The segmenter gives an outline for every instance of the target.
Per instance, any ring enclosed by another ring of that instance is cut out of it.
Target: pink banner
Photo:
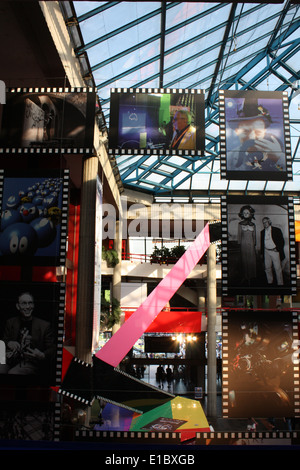
[[[109,364],[116,367],[126,355],[128,352],[147,329],[151,323],[166,305],[188,276],[209,247],[210,243],[209,224],[207,224],[192,244],[164,278],[132,315],[100,350],[96,353],[96,357]]]

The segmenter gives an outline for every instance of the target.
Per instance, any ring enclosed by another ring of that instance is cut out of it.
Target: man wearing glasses
[[[196,128],[191,125],[191,117],[189,111],[181,110],[176,112],[173,119],[173,123],[174,131],[170,147],[171,149],[175,150],[179,149],[180,150],[196,150]]]

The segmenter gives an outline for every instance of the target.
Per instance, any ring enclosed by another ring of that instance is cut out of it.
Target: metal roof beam
[[[96,70],[124,56],[141,48],[150,43],[160,39],[162,33],[159,33],[144,41],[138,43],[134,46],[114,56],[108,60],[102,62],[97,64],[93,68],[93,70]],[[192,22],[197,21],[201,17],[215,11],[215,10],[224,6],[223,3],[221,6],[219,5],[201,14],[184,21],[184,22],[180,23],[173,27],[165,31],[165,35],[169,34],[175,31]],[[167,5],[167,9],[168,8],[175,5],[173,4]],[[223,26],[217,26],[216,29],[218,29]],[[185,44],[189,44],[188,40]],[[183,45],[179,46],[183,48]]]
[[[219,72],[221,64],[224,58],[224,53],[225,49],[233,22],[235,16],[236,8],[237,10],[237,5],[238,4],[234,3],[231,8],[229,16],[221,45],[216,65],[214,73],[212,79],[210,88],[208,94],[207,98],[207,102],[210,103],[212,94],[214,89],[215,85]]]
[[[242,79],[242,77],[258,64],[262,60],[266,57],[267,51],[262,50],[255,54],[253,58],[249,63],[245,66],[236,74],[228,78],[225,83],[222,84],[222,89],[229,89],[233,83],[237,82]],[[277,38],[274,42],[274,46],[281,44],[283,39],[287,37],[285,33],[288,33],[288,36],[292,34],[299,29],[300,25],[300,20],[297,20],[289,25],[286,31],[285,31],[280,35]],[[253,83],[253,80],[252,80],[244,85],[243,89],[245,89]],[[293,47],[290,46],[290,51],[294,47],[295,49],[295,41],[293,41]],[[279,61],[281,58],[281,56],[275,60]],[[218,111],[215,111],[214,114],[218,114]]]
[[[80,22],[84,21],[106,10],[122,2],[120,1],[110,1],[92,10],[90,10],[83,14],[77,17],[77,21]]]
[[[143,67],[148,65],[153,62],[160,59],[160,54],[157,54],[150,59],[133,67],[122,73],[116,76],[114,76],[110,79],[97,85],[98,90],[118,80]],[[161,35],[157,35],[144,42],[140,43],[138,47],[134,46],[131,48],[92,67],[91,70],[94,71],[109,64],[135,50],[139,47],[146,45],[151,42],[159,39]],[[208,52],[222,45],[222,41],[192,56],[187,58],[171,67],[167,68],[164,72],[164,74],[177,68],[190,61],[195,59]],[[208,35],[204,32],[172,48],[165,52],[165,55],[170,54]],[[252,30],[261,24],[265,25],[266,21],[263,19],[260,23],[253,25],[237,34],[236,38],[243,34]],[[210,34],[226,26],[226,22],[221,23],[210,30]],[[263,7],[260,5],[241,15],[241,17],[251,13],[248,13]],[[161,76],[158,74],[154,74],[145,81],[153,80]],[[268,18],[268,21],[276,17],[278,15],[274,15]],[[245,44],[241,47],[246,47],[250,44]],[[263,37],[268,36],[267,32]],[[207,63],[204,67],[202,68],[207,68]],[[255,39],[252,43],[256,43]],[[139,87],[138,83],[135,87]],[[215,61],[211,62],[215,64]]]
[[[285,18],[287,15],[287,14],[291,7],[290,1],[287,1],[277,23],[277,24],[272,32],[272,34],[269,40],[267,47],[268,51],[271,48],[273,44],[276,39],[277,34],[282,26]]]
[[[160,72],[159,87],[163,89],[164,77],[164,65],[165,45],[166,25],[166,2],[162,1],[164,2],[161,2],[161,28],[160,49]]]
[[[76,49],[75,52],[78,56],[79,55],[90,48],[95,46],[109,39],[114,37],[123,32],[146,21],[155,16],[157,16],[161,14],[161,8],[159,8],[131,22],[126,24],[119,28],[99,37],[92,41]]]

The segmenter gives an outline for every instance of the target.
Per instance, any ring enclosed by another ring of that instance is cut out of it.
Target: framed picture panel
[[[65,285],[61,283],[1,282],[0,287],[2,310],[0,321],[0,334],[1,344],[5,349],[5,354],[1,356],[0,372],[0,382],[3,386],[10,385],[35,386],[60,386],[62,373],[62,354],[64,326]]]
[[[61,405],[57,403],[46,402],[33,400],[31,401],[27,399],[26,402],[21,400],[17,402],[15,400],[7,401],[2,401],[0,407],[0,432],[3,440],[12,441],[18,441],[22,440],[27,441],[44,443],[45,442],[58,441],[60,437],[60,424]]]
[[[204,154],[205,141],[204,118],[205,103],[203,90],[157,89],[111,89],[109,144],[109,150],[111,154],[181,155],[196,156]]]
[[[292,180],[291,145],[288,108],[289,104],[287,92],[273,91],[237,90],[219,90],[220,149],[221,161],[221,178],[239,180]]]
[[[10,88],[6,95],[6,104],[0,107],[0,153],[5,154],[11,152],[19,154],[28,153],[32,154],[65,153],[92,153],[93,147],[96,101],[96,94],[94,89],[90,88]]]
[[[67,231],[69,183],[69,170],[42,170],[24,172],[0,170],[0,201],[1,205],[0,246],[0,265],[27,265],[60,266],[65,264]]]
[[[296,293],[296,261],[294,211],[293,199],[289,197],[275,197],[225,196],[221,200],[222,234],[222,289],[223,295],[244,295],[248,294],[263,295],[292,295]]]
[[[248,417],[267,418],[299,417],[299,396],[298,390],[299,364],[294,359],[295,342],[298,342],[298,327],[297,312],[289,311],[258,310],[250,311],[229,310],[222,313],[222,331],[223,339],[222,362],[222,378],[223,416],[229,418],[243,418]]]

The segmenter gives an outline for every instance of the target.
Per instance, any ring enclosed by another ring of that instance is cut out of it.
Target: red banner
[[[145,331],[147,333],[197,333],[201,332],[201,322],[202,312],[196,311],[178,311],[161,311],[158,315],[150,325]],[[125,311],[125,321],[129,319],[134,312],[132,311]]]

